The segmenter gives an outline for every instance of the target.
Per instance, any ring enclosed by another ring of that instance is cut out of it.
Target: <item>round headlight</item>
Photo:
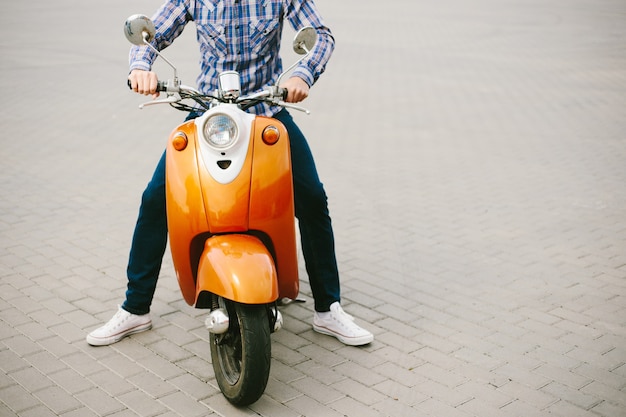
[[[207,142],[212,146],[221,149],[227,148],[235,142],[238,132],[237,126],[233,119],[226,115],[222,114],[218,114],[209,118],[204,125],[204,135]]]

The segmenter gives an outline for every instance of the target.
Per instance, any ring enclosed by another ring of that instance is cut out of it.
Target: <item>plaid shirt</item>
[[[223,71],[234,70],[240,72],[243,94],[249,94],[275,83],[282,70],[282,62],[279,54],[283,24],[286,19],[295,30],[308,26],[315,27],[319,38],[310,56],[298,65],[292,74],[302,78],[311,87],[323,72],[334,48],[334,39],[329,28],[325,24],[312,0],[167,0],[153,17],[157,33],[152,43],[158,51],[166,48],[180,35],[188,21],[195,22],[201,57],[200,62],[201,70],[197,80],[198,89],[208,95],[217,89],[217,75]],[[157,55],[145,46],[133,46],[130,52],[130,69],[150,70]],[[279,109],[266,104],[261,104],[249,110],[254,113],[269,116],[275,114]]]

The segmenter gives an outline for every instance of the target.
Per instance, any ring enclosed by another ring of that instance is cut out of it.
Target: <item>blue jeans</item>
[[[287,111],[283,109],[275,117],[285,125],[290,138],[294,188],[295,215],[298,219],[306,269],[315,302],[315,310],[319,312],[329,311],[331,303],[340,300],[340,286],[335,252],[333,231],[327,203],[327,198],[323,185],[319,179],[312,153],[304,136]],[[131,246],[127,271],[128,281],[125,301],[121,307],[134,314],[144,314],[149,313],[167,243],[167,226],[165,196],[165,152],[161,158],[149,183],[143,193],[138,217]],[[191,114],[188,119],[198,116]]]

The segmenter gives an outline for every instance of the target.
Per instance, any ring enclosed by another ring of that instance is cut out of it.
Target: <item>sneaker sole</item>
[[[314,324],[313,327],[314,331],[318,332],[318,333],[327,335],[332,336],[336,338],[341,342],[347,345],[352,346],[359,346],[368,344],[372,342],[374,338],[372,334],[359,337],[347,337],[340,334],[334,332],[324,327],[318,326]]]
[[[113,344],[118,342],[124,338],[130,335],[138,333],[152,329],[152,323],[150,322],[146,324],[140,325],[136,327],[120,333],[106,338],[98,338],[94,337],[89,334],[86,338],[87,343],[92,346],[105,346]]]

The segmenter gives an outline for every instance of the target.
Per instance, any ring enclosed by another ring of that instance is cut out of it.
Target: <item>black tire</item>
[[[238,406],[248,405],[258,400],[265,390],[269,376],[271,359],[271,345],[269,325],[266,306],[240,304],[226,301],[226,307],[229,313],[230,325],[227,333],[220,335],[210,334],[211,353],[213,368],[220,389],[229,402]]]

